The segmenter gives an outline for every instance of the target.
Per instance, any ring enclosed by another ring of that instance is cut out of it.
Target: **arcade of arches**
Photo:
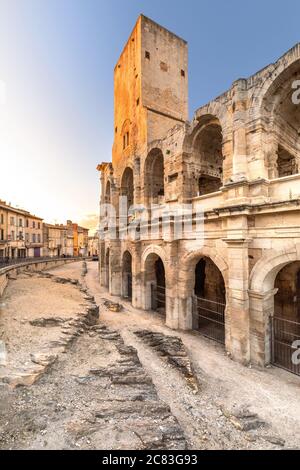
[[[117,201],[120,195],[128,196],[128,205],[143,206],[148,209],[150,204],[158,204],[166,210],[174,211],[177,205],[186,204],[191,210],[192,229],[174,240],[171,220],[171,230],[166,235],[162,229],[162,218],[157,216],[155,238],[151,239],[145,231],[137,230],[136,239],[109,240],[104,234],[100,243],[100,283],[109,288],[111,295],[122,296],[132,303],[133,307],[149,311],[150,316],[156,311],[165,317],[166,325],[172,329],[193,330],[221,344],[232,358],[244,364],[252,363],[262,366],[272,363],[300,375],[299,366],[292,362],[296,341],[300,340],[300,108],[293,100],[294,81],[300,79],[300,45],[298,44],[275,63],[246,79],[236,80],[228,91],[197,110],[192,120],[188,121],[181,104],[187,101],[187,90],[178,85],[176,73],[170,67],[169,86],[182,94],[163,108],[162,104],[168,93],[163,84],[156,84],[152,105],[159,102],[162,107],[152,114],[146,106],[143,113],[128,119],[130,146],[119,154],[114,153],[112,164],[104,163],[98,167],[101,172],[101,201]],[[203,239],[199,240],[193,230],[200,209],[204,219]],[[142,66],[141,74],[147,82],[148,77]],[[118,143],[116,133],[114,149],[122,148]],[[126,104],[130,98],[136,106],[136,97],[126,97]],[[139,106],[143,108],[143,96],[139,96]],[[157,41],[163,33],[157,29]],[[122,103],[122,96],[118,97],[120,107]],[[146,92],[151,95],[151,85]],[[147,130],[140,134],[137,129]]]

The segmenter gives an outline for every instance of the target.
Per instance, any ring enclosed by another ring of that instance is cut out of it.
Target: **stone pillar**
[[[267,159],[266,165],[268,169],[268,176],[269,180],[278,178],[279,174],[278,169],[278,144],[274,136],[271,134],[269,138],[269,141],[266,146],[266,161]]]
[[[224,240],[227,244],[228,248],[228,278],[227,295],[226,322],[225,326],[226,330],[226,349],[231,355],[233,359],[247,365],[250,360],[250,332],[248,288],[249,282],[248,247],[249,240],[241,238],[228,238]]]
[[[121,296],[122,292],[122,277],[121,254],[121,249],[119,240],[115,240],[110,242],[110,254],[109,277],[109,291],[111,295],[116,296]]]
[[[247,179],[248,173],[247,153],[246,130],[246,125],[247,97],[246,80],[240,79],[233,84],[233,144],[233,157],[232,180],[234,182],[241,181]]]
[[[142,289],[143,277],[141,271],[141,250],[139,242],[138,244],[133,244],[132,249],[132,304],[134,308],[141,309],[142,307]]]
[[[105,242],[102,240],[100,240],[99,243],[99,269],[100,285],[104,287],[106,286],[106,277],[105,252]]]
[[[270,363],[272,354],[271,347],[271,334],[272,336],[271,327],[271,319],[274,314],[274,297],[278,290],[279,289],[274,289],[268,292],[261,292],[249,291],[250,305],[250,349],[251,363],[264,367]]]

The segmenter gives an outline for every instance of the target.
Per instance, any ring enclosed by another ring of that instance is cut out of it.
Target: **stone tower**
[[[113,149],[113,168],[122,171],[132,157],[146,154],[148,142],[163,138],[168,131],[176,125],[187,121],[188,117],[188,49],[185,41],[141,14],[118,61],[114,73],[114,119],[115,133]]]

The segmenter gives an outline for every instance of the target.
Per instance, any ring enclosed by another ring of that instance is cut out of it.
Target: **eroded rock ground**
[[[300,447],[300,410],[299,395],[300,379],[277,369],[264,370],[245,368],[231,361],[220,347],[194,333],[174,332],[165,327],[163,318],[156,314],[137,311],[124,300],[122,309],[110,309],[110,302],[116,301],[98,286],[97,263],[89,262],[87,267],[82,263],[71,264],[47,273],[24,275],[11,281],[0,303],[0,337],[7,345],[8,354],[6,364],[0,367],[0,449],[279,449]],[[101,319],[96,320],[99,306]]]

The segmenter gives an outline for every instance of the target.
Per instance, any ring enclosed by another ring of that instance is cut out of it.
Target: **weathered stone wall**
[[[47,270],[66,264],[73,262],[78,262],[78,258],[76,259],[69,259],[49,260],[31,261],[14,265],[0,269],[0,299],[3,294],[6,287],[9,281],[9,276],[16,276],[20,273],[27,271],[31,271],[31,272]]]
[[[200,258],[207,257],[218,270],[217,283],[223,278],[226,291],[226,313],[225,317],[226,349],[233,358],[244,363],[269,364],[271,351],[270,319],[274,314],[274,300],[277,276],[284,267],[295,261],[300,261],[300,190],[299,143],[300,109],[291,101],[292,81],[300,78],[300,44],[296,45],[274,64],[270,65],[251,77],[237,80],[227,92],[197,110],[191,122],[186,122],[187,72],[187,47],[184,42],[149,20],[140,18],[135,31],[140,49],[137,53],[141,59],[138,73],[140,100],[137,106],[133,77],[117,72],[116,80],[117,98],[117,113],[124,113],[120,122],[128,118],[139,131],[133,134],[133,146],[123,150],[114,145],[113,166],[101,167],[102,201],[104,189],[110,181],[111,202],[117,207],[119,194],[124,194],[121,181],[125,168],[129,166],[133,172],[134,203],[148,206],[152,203],[164,204],[171,209],[178,203],[191,203],[194,211],[202,209],[204,216],[204,236],[202,241],[185,236],[177,240],[163,233],[161,222],[157,220],[157,239],[149,239],[142,230],[135,241],[106,240],[101,242],[100,281],[114,295],[122,295],[122,256],[127,249],[132,255],[133,306],[145,309],[150,309],[151,287],[154,281],[152,260],[158,256],[164,264],[166,280],[166,324],[172,328],[191,329],[193,325],[193,301],[195,282],[195,268]],[[134,69],[132,36],[125,51],[128,68]],[[160,195],[152,188],[160,186],[163,179],[164,184]],[[164,166],[153,164],[158,154]],[[218,290],[211,288],[211,295],[217,295]],[[130,112],[136,106],[141,109]]]

